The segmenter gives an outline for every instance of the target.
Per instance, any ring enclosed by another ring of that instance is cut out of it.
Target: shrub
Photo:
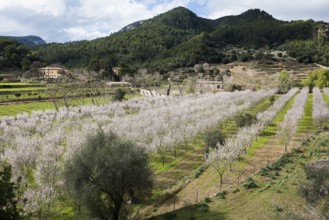
[[[225,137],[223,133],[220,130],[216,129],[205,133],[204,140],[208,148],[216,148],[218,143],[222,145],[225,143]]]
[[[272,174],[270,173],[270,169],[267,168],[269,167],[263,167],[259,172],[258,174],[265,177],[272,177]]]
[[[329,179],[329,160],[319,160],[305,166],[304,169],[307,178],[313,180],[317,185],[324,183],[325,180]]]
[[[209,210],[209,205],[204,201],[203,201],[199,203],[198,206],[199,210],[200,210],[205,212]]]
[[[200,166],[196,169],[193,171],[193,176],[194,178],[198,178],[206,169],[208,167],[206,165],[202,165]]]
[[[239,188],[236,188],[231,192],[234,193],[240,192],[240,189]]]
[[[295,154],[303,153],[303,151],[299,148],[293,148],[292,151],[292,153],[297,153]]]
[[[238,127],[243,127],[248,126],[255,122],[256,120],[256,116],[252,114],[248,113],[243,113],[241,114],[236,116],[234,119]]]
[[[291,162],[291,159],[289,157],[291,156],[288,154],[286,154],[283,156],[278,160],[269,166],[266,167],[271,170],[277,170],[275,171],[281,170],[281,167],[290,162]]]
[[[276,212],[282,212],[283,210],[283,208],[279,206],[276,206],[274,207]]]
[[[221,192],[220,192],[215,195],[220,199],[226,199],[225,195],[228,193],[225,191]]]
[[[305,166],[304,169],[305,175],[306,173],[307,180],[301,183],[299,189],[300,194],[304,197],[311,203],[315,204],[321,202],[329,201],[329,160],[319,160]]]
[[[243,183],[243,187],[246,189],[249,189],[258,188],[258,186],[254,180],[250,177],[246,180],[248,181],[244,184]]]
[[[204,200],[205,203],[211,203],[211,202],[210,198],[206,197]]]
[[[125,95],[126,95],[126,91],[125,91],[121,89],[117,89],[112,99],[114,101],[121,101],[123,100]]]

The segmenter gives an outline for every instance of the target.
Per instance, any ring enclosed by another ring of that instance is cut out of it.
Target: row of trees
[[[322,93],[318,87],[314,88],[313,89],[313,113],[312,111],[314,121],[319,125],[319,129],[321,130],[323,125],[329,118],[329,109],[327,105],[323,99]],[[328,88],[323,89],[323,90],[327,95],[328,93]]]
[[[15,118],[10,117],[2,118],[0,123],[1,159],[9,162],[13,169],[13,179],[19,183],[18,203],[26,215],[35,215],[42,219],[57,215],[58,206],[62,198],[70,197],[69,205],[76,208],[76,213],[83,215],[86,209],[92,217],[104,219],[112,218],[117,219],[121,209],[125,208],[128,200],[132,201],[149,190],[151,186],[148,153],[158,153],[163,159],[167,153],[175,153],[175,146],[180,143],[184,143],[188,146],[187,142],[197,135],[215,127],[218,123],[233,117],[245,109],[266,98],[272,97],[276,90],[253,92],[249,91],[229,93],[194,95],[189,96],[130,100],[126,102],[116,102],[102,106],[84,106],[79,108],[61,109],[57,112],[53,110],[33,112],[30,116],[26,114],[19,115]],[[222,134],[216,131],[205,136],[207,145],[211,147],[207,162],[213,165],[221,177],[221,183],[225,171],[232,168],[233,162],[240,157],[274,119],[292,97],[297,93],[299,89],[295,88],[279,98],[265,111],[257,114],[256,118],[246,114],[242,114],[235,118],[241,128],[235,136],[225,140]],[[304,112],[304,107],[308,93],[308,88],[303,88],[296,98],[292,107],[287,113],[284,120],[281,124],[280,134],[291,136],[296,131],[298,123]],[[314,100],[314,109],[318,108],[315,100],[322,96],[319,90],[315,89]]]
[[[18,202],[26,215],[32,215],[40,218],[47,218],[58,214],[61,199],[71,195],[63,181],[63,176],[66,171],[64,164],[69,161],[76,161],[75,157],[79,154],[81,147],[88,143],[89,134],[96,134],[100,126],[105,134],[110,134],[112,130],[119,136],[141,146],[150,154],[159,154],[164,163],[169,152],[175,154],[177,144],[182,143],[188,147],[188,143],[198,134],[216,126],[220,121],[224,121],[260,101],[274,94],[276,90],[264,91],[260,90],[256,92],[247,91],[228,93],[209,94],[174,97],[141,99],[129,100],[125,102],[115,102],[107,105],[97,106],[87,106],[64,108],[58,110],[36,111],[31,114],[21,114],[15,117],[7,117],[1,118],[0,129],[1,149],[1,159],[9,162],[13,169],[13,180],[20,180],[19,187],[20,193]],[[69,200],[69,206],[75,207],[78,214],[80,204]],[[103,194],[103,190],[94,189],[97,193]],[[103,155],[108,155],[101,151]]]
[[[297,131],[299,123],[304,114],[304,107],[307,100],[309,89],[308,87],[304,87],[301,91],[297,96],[292,106],[288,111],[285,116],[283,121],[281,122],[279,126],[280,128],[279,132],[279,136],[285,148],[285,152],[287,149],[288,145],[294,136]]]
[[[233,162],[240,157],[241,154],[246,152],[247,148],[250,147],[255,140],[263,131],[274,119],[279,113],[290,99],[297,93],[298,89],[294,88],[287,93],[276,100],[270,108],[263,112],[257,115],[257,122],[250,124],[246,123],[242,128],[240,128],[236,135],[223,141],[218,143],[216,147],[211,150],[207,159],[207,163],[212,165],[219,174],[220,176],[220,186],[222,183],[224,174],[228,169],[231,170]]]

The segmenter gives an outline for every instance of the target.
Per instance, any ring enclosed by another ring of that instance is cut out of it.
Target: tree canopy
[[[306,79],[303,80],[302,83],[305,86],[312,88],[315,86],[320,88],[327,87],[329,86],[329,69],[320,69],[310,72]]]
[[[234,118],[234,119],[238,127],[242,127],[249,126],[257,120],[255,115],[248,113],[242,113],[238,115]]]
[[[102,219],[118,219],[122,208],[126,205],[127,201],[144,192],[148,191],[151,187],[151,172],[148,166],[148,156],[144,149],[135,145],[131,142],[120,138],[112,132],[106,133],[102,130],[98,130],[97,134],[89,136],[86,142],[81,146],[81,150],[75,154],[73,158],[66,164],[65,175],[65,179],[68,186],[74,199],[88,209],[92,217],[96,217]]]
[[[19,69],[28,70],[33,62],[34,61],[38,60],[38,58],[33,55],[30,49],[29,49],[13,40],[7,38],[1,37],[0,38],[0,70],[14,70]]]
[[[16,193],[17,187],[15,183],[11,182],[11,166],[7,164],[0,164],[0,215],[0,219],[5,220],[15,220],[20,219],[20,216],[17,207]]]
[[[288,71],[284,70],[280,72],[278,76],[278,85],[279,93],[285,93],[289,91],[294,85],[294,82]]]

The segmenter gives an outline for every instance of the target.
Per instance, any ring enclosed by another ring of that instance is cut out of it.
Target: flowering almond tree
[[[304,107],[308,97],[309,89],[308,87],[304,87],[301,91],[297,96],[292,106],[288,111],[285,116],[283,121],[280,124],[280,130],[278,135],[279,135],[281,141],[284,145],[285,149],[285,153],[287,151],[287,147],[294,136],[297,130],[298,126],[299,123],[304,114]]]
[[[239,158],[241,154],[246,152],[247,147],[251,146],[257,137],[261,134],[268,124],[270,124],[283,108],[290,99],[298,92],[298,88],[292,88],[287,94],[283,95],[278,99],[274,103],[274,104],[265,111],[257,115],[257,122],[249,126],[243,127],[239,129],[236,135],[224,141],[226,142],[221,144],[219,143],[217,144],[217,148],[211,150],[207,159],[207,163],[212,165],[217,171],[220,170],[217,166],[223,167],[223,162],[224,160],[231,170],[232,163]],[[224,173],[224,172],[220,172],[221,183]]]
[[[328,121],[329,117],[329,110],[327,105],[323,99],[322,93],[318,87],[314,87],[316,88],[313,88],[313,113],[312,111],[313,116],[313,120],[319,125],[321,131],[324,122]],[[327,91],[327,87],[324,91],[325,92]]]
[[[218,123],[226,121],[246,109],[275,94],[276,90],[271,90],[224,92],[213,94],[191,95],[175,97],[160,97],[140,99],[134,99],[122,102],[116,102],[99,106],[91,105],[57,109],[59,110],[34,111],[30,114],[20,114],[15,117],[1,117],[0,122],[0,157],[12,165],[13,179],[21,179],[20,189],[21,193],[19,202],[27,215],[36,215],[40,218],[45,218],[56,215],[56,204],[62,195],[67,193],[63,184],[64,164],[72,159],[86,141],[89,134],[96,133],[100,128],[106,133],[113,132],[121,138],[127,139],[144,148],[150,154],[159,153],[165,159],[168,153],[175,152],[175,145],[187,143],[199,134],[216,127]],[[237,147],[235,151],[242,152],[241,148]]]

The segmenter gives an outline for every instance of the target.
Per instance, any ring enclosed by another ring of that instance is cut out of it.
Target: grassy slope
[[[297,150],[293,150],[288,159],[291,161],[281,166],[280,170],[267,172],[267,176],[263,176],[259,174],[252,176],[259,188],[247,190],[240,184],[227,190],[226,199],[221,199],[217,197],[212,198],[207,212],[201,211],[197,206],[191,206],[183,209],[176,212],[177,217],[169,218],[170,214],[166,214],[166,218],[162,216],[153,219],[191,219],[192,216],[195,219],[315,219],[311,212],[308,205],[303,198],[299,195],[298,191],[300,183],[306,179],[303,170],[303,166],[311,161],[324,158],[329,158],[329,133],[323,133],[314,138],[308,139],[309,141],[304,146],[300,146]],[[306,113],[303,122],[305,126],[313,127],[312,122],[307,123]]]
[[[323,158],[329,158],[329,153],[328,149],[329,145],[328,133],[319,136],[305,147],[301,147],[301,152],[292,153],[289,158],[292,161],[283,166],[276,174],[272,170],[274,178],[265,177],[258,174],[253,177],[259,187],[255,189],[247,190],[241,185],[237,186],[239,192],[234,188],[227,190],[226,199],[221,199],[217,197],[212,198],[209,204],[209,211],[205,212],[194,206],[183,209],[176,212],[177,217],[171,219],[188,219],[192,217],[195,219],[279,219],[314,219],[308,208],[308,205],[298,192],[300,182],[305,181],[305,176],[303,170],[303,165],[312,161]],[[159,217],[158,219],[169,219],[167,218]],[[326,140],[324,145],[322,140]]]

